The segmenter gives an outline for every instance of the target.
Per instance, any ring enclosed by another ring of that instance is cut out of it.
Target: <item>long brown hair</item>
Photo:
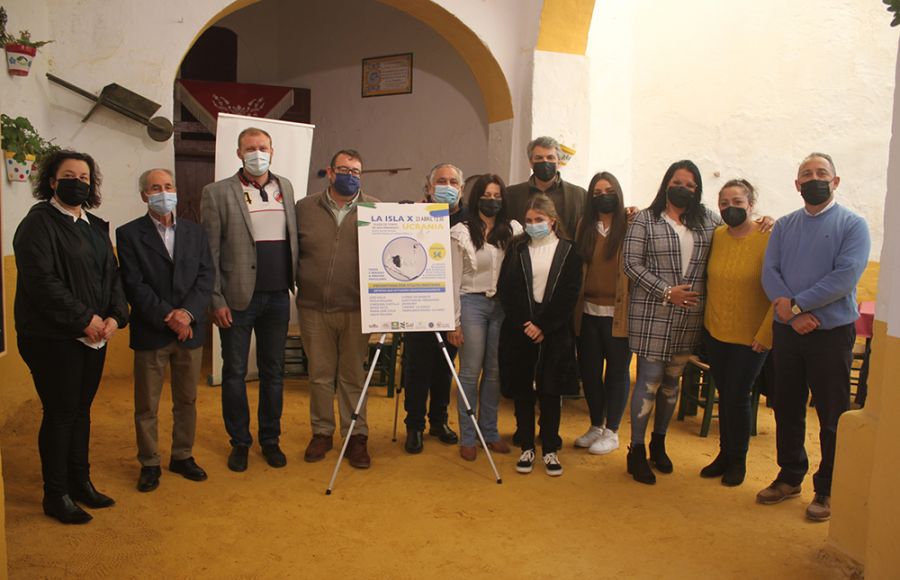
[[[579,222],[577,229],[575,243],[584,262],[590,264],[592,259],[596,242],[597,232],[596,224],[600,221],[600,214],[591,208],[594,188],[601,179],[609,182],[618,201],[617,206],[613,213],[613,217],[610,229],[606,239],[604,258],[609,261],[616,256],[623,242],[628,225],[621,185],[615,176],[608,172],[604,171],[595,174],[591,181],[586,195],[584,215]]]

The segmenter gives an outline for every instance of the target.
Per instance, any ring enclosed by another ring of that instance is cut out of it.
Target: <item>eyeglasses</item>
[[[341,174],[350,174],[357,177],[361,176],[361,169],[356,168],[352,168],[345,166],[337,166],[332,168],[336,173]]]

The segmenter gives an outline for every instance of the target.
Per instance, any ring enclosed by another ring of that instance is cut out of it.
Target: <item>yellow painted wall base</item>
[[[0,376],[3,382],[3,387],[0,391],[0,428],[11,418],[25,402],[37,398],[29,370],[19,355],[17,348],[15,326],[13,316],[13,306],[16,288],[17,272],[15,264],[15,256],[3,256],[4,279],[5,329],[7,354],[0,359]],[[133,354],[128,345],[128,327],[115,333],[108,348],[104,374],[110,376],[131,376],[133,372]]]
[[[897,383],[900,376],[900,338],[888,336],[886,323],[876,320],[874,333],[868,396],[865,409],[844,413],[839,424],[832,501],[833,520],[829,530],[829,547],[864,565],[866,578],[894,578],[900,567],[900,552],[896,548],[896,524],[900,519],[900,505],[896,500],[896,491],[900,485],[900,445],[900,390]]]
[[[7,550],[5,529],[5,494],[2,470],[2,453],[0,453],[0,580],[6,580],[8,577],[8,567]]]

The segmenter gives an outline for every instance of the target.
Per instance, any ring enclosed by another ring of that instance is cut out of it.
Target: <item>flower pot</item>
[[[6,164],[7,177],[9,182],[22,182],[27,181],[34,169],[35,155],[26,155],[26,162],[19,162],[15,160],[13,152],[4,152]]]
[[[8,44],[5,46],[8,71],[11,76],[28,76],[33,60],[36,55],[37,49],[29,46],[18,44]]]

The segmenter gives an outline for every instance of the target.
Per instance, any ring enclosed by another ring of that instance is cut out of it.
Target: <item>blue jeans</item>
[[[222,405],[223,418],[232,446],[241,445],[250,446],[253,440],[249,428],[250,419],[246,385],[246,379],[251,333],[256,332],[256,355],[259,374],[258,437],[261,445],[278,443],[281,430],[280,425],[283,403],[283,367],[285,346],[290,314],[290,301],[288,291],[255,292],[246,310],[232,310],[233,322],[231,328],[220,328],[222,355],[223,360]]]
[[[720,450],[731,461],[744,463],[749,445],[752,417],[751,396],[753,385],[765,361],[767,352],[755,353],[750,346],[719,341],[704,330],[704,340],[708,359],[719,396],[719,416]]]
[[[473,411],[477,414],[478,425],[486,442],[497,442],[500,438],[497,424],[500,395],[498,352],[500,329],[505,315],[499,300],[489,298],[479,294],[462,294],[461,298],[461,327],[464,341],[460,351],[460,382]],[[475,446],[478,442],[476,430],[471,420],[466,413],[462,396],[458,395],[459,424],[461,433],[460,446]],[[479,375],[481,379],[479,388]]]
[[[598,427],[604,425],[612,431],[617,431],[627,403],[630,386],[630,375],[629,370],[632,354],[629,349],[627,337],[613,337],[612,332],[613,318],[583,314],[578,344],[578,356],[584,393],[588,405],[592,425]]]
[[[681,376],[690,353],[674,354],[668,361],[660,361],[638,356],[637,375],[631,401],[631,445],[643,445],[651,411],[656,406],[653,432],[664,436],[676,408]]]

